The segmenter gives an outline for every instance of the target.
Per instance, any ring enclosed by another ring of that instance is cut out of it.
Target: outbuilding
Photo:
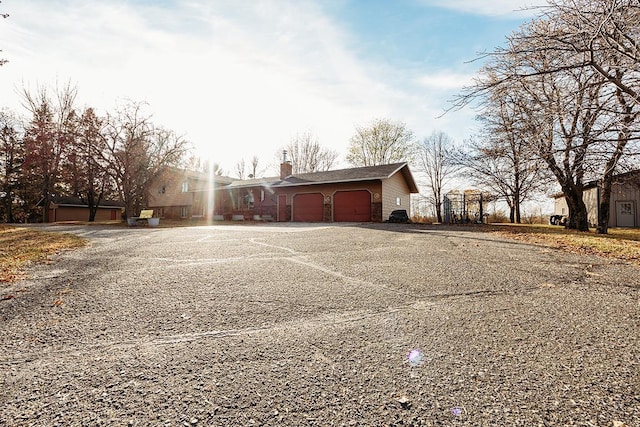
[[[638,207],[640,200],[640,170],[633,171],[616,175],[613,182],[610,203],[609,222],[608,227],[638,227],[640,224],[640,216],[638,211]],[[597,181],[592,181],[585,185],[583,193],[583,200],[586,206],[588,215],[588,222],[591,227],[596,227],[598,220],[598,214],[600,206],[600,188]],[[562,193],[553,196],[554,200],[554,214],[558,216],[565,216],[569,215],[567,203]]]
[[[75,221],[88,221],[90,213],[88,203],[76,197],[55,197],[50,204],[49,211],[49,222]],[[96,210],[95,221],[110,221],[120,220],[124,209],[123,203],[115,201],[105,200],[100,203]],[[41,200],[37,205],[43,207],[44,205]]]

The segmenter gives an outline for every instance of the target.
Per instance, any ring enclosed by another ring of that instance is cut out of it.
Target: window
[[[265,197],[265,194],[264,189],[261,189],[261,192],[260,201],[264,201]]]
[[[189,190],[189,183],[186,179],[182,184],[181,191],[184,192],[188,192]]]
[[[401,199],[402,198],[398,197],[396,199],[396,204],[397,206],[401,206]]]
[[[182,207],[181,208],[181,218],[187,218],[188,216],[189,211],[188,207],[184,206]]]
[[[157,215],[159,218],[163,218],[164,216],[164,208],[157,208]]]
[[[165,194],[166,192],[166,185],[163,185],[159,188],[158,193],[159,194]]]

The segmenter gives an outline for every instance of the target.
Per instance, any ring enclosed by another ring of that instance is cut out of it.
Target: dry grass
[[[53,233],[26,228],[4,226],[0,225],[0,282],[11,282],[24,277],[24,268],[32,262],[47,262],[50,256],[66,249],[75,248],[86,245],[87,241],[71,234]]]
[[[607,235],[596,234],[593,230],[586,232],[567,230],[563,227],[544,225],[532,225],[496,224],[491,226],[492,231],[503,236],[523,241],[545,245],[574,253],[593,254],[609,258],[622,260],[640,265],[640,229],[610,229]]]

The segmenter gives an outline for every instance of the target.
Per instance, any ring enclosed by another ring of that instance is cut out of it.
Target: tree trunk
[[[516,206],[513,199],[510,197],[506,197],[507,206],[509,206],[509,221],[512,225],[516,223]]]
[[[604,175],[606,176],[601,180],[599,190],[600,189],[598,211],[598,222],[596,232],[598,234],[608,234],[608,227],[610,216],[610,202],[613,179],[613,173]]]
[[[47,224],[50,220],[50,212],[51,202],[50,198],[48,194],[46,194],[43,199],[43,213],[42,222]]]
[[[575,229],[581,231],[589,231],[588,222],[588,218],[586,206],[582,198],[582,191],[564,191],[565,199],[567,203],[569,219],[566,224],[566,229]]]
[[[97,208],[98,204],[95,199],[95,193],[91,190],[87,192],[87,200],[89,211],[89,222],[94,222],[97,211]]]
[[[437,221],[438,223],[442,223],[442,203],[440,200],[436,200],[435,204]]]

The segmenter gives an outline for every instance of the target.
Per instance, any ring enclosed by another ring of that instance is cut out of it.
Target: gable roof
[[[319,172],[295,174],[290,175],[281,180],[279,177],[266,178],[249,180],[237,180],[230,184],[228,188],[242,188],[259,186],[282,187],[287,187],[307,185],[332,184],[337,183],[380,180],[388,179],[399,172],[402,173],[411,193],[419,193],[418,188],[406,162],[385,165],[351,168]]]

